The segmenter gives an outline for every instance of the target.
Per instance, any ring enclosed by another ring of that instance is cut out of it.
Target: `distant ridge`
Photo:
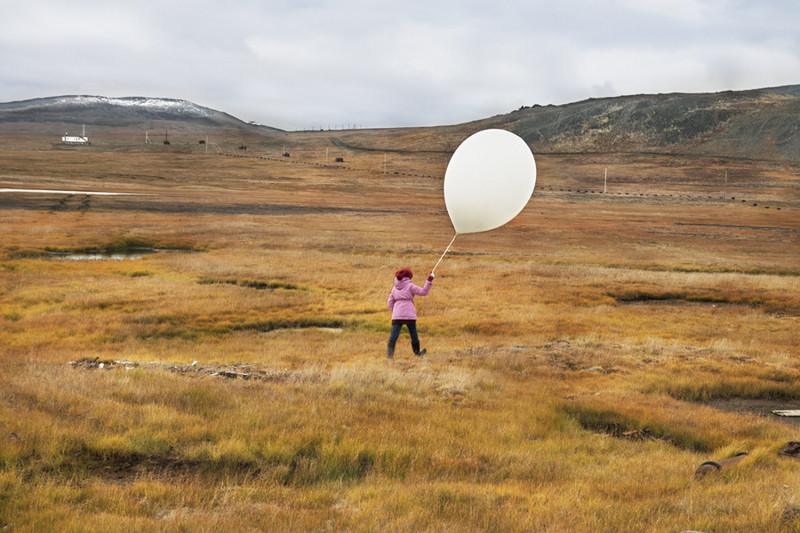
[[[130,126],[152,121],[163,121],[184,122],[207,126],[246,129],[259,128],[280,131],[274,128],[249,124],[227,113],[202,106],[182,99],[132,96],[126,97],[111,97],[91,95],[62,95],[56,96],[0,103],[0,122],[57,123],[88,124],[98,126]]]
[[[468,135],[485,128],[503,128],[517,133],[540,153],[595,153],[612,152],[689,154],[800,162],[800,84],[751,90],[708,93],[679,93],[647,94],[594,98],[562,105],[524,106],[512,112],[461,124],[419,128],[395,128],[337,131],[334,142],[343,148],[379,151],[429,151],[450,152]],[[180,99],[141,97],[110,97],[86,95],[66,95],[4,103],[0,103],[0,126],[17,123],[44,124],[82,124],[112,127],[168,125],[177,124],[189,129],[225,128],[255,134],[286,133],[279,129],[245,122],[229,114]]]
[[[787,85],[783,86],[780,86],[761,89],[762,91],[769,92],[777,94],[787,94],[796,96],[800,96],[800,85]]]
[[[385,130],[379,135],[367,135],[356,132],[338,134],[339,143],[352,149],[421,151],[426,150],[451,151],[467,136],[484,128],[503,128],[517,133],[540,153],[652,152],[712,155],[800,162],[800,84],[780,87],[712,93],[674,93],[594,98],[562,105],[543,105],[524,106],[512,112],[461,124],[435,127]]]

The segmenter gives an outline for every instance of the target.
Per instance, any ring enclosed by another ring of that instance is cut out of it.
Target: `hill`
[[[123,97],[115,98],[102,96],[80,95],[67,95],[0,103],[0,123],[20,123],[43,124],[49,123],[72,124],[85,124],[94,126],[127,127],[160,121],[177,122],[207,128],[260,129],[272,131],[281,131],[273,128],[247,123],[227,113],[199,105],[189,101],[180,99],[143,97]]]
[[[172,132],[194,135],[216,130],[216,134],[261,147],[288,143],[317,150],[320,142],[332,142],[342,148],[356,151],[405,152],[452,152],[465,137],[484,128],[502,128],[515,132],[527,141],[537,153],[638,153],[685,154],[800,162],[800,85],[752,90],[711,93],[673,93],[596,98],[562,105],[524,106],[512,112],[461,124],[446,126],[287,133],[275,128],[245,122],[227,113],[198,105],[187,100],[143,97],[63,96],[0,103],[0,133],[48,135],[82,124],[103,129],[101,137],[110,142],[142,133],[132,130],[167,128]]]
[[[583,153],[600,152],[642,152],[683,153],[764,159],[800,161],[800,85],[766,89],[697,94],[682,93],[639,95],[592,99],[568,104],[524,107],[510,113],[452,126],[355,132],[339,135],[340,144],[353,148],[380,150],[385,149],[450,151],[465,137],[476,131],[492,127],[508,129],[520,135],[539,152]]]

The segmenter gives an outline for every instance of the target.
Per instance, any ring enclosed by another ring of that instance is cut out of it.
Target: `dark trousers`
[[[390,336],[388,341],[387,352],[387,356],[392,357],[394,353],[396,343],[399,337],[403,325],[407,326],[411,339],[411,343],[414,354],[419,354],[420,350],[420,343],[417,332],[416,320],[392,320],[392,327]]]

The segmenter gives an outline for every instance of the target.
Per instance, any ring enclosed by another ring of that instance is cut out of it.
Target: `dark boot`
[[[415,352],[415,354],[417,357],[421,357],[425,355],[427,353],[427,349],[426,348],[422,348],[422,349]]]

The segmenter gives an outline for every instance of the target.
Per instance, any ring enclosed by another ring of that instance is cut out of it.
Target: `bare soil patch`
[[[774,415],[772,411],[777,410],[800,409],[800,400],[783,400],[761,399],[732,398],[730,399],[718,399],[707,402],[707,405],[723,411],[744,414],[761,416],[766,417],[772,420],[781,422],[795,426],[800,426],[800,417],[783,417]]]
[[[96,357],[93,358],[82,358],[68,363],[74,368],[93,370],[110,370],[121,369],[128,370],[138,368],[161,370],[188,376],[201,377],[213,377],[282,383],[291,382],[318,383],[328,378],[319,371],[311,371],[280,369],[282,370],[258,368],[253,365],[242,363],[222,365],[193,363],[189,364],[181,364],[154,362],[146,362],[142,363],[126,360],[101,359]]]

